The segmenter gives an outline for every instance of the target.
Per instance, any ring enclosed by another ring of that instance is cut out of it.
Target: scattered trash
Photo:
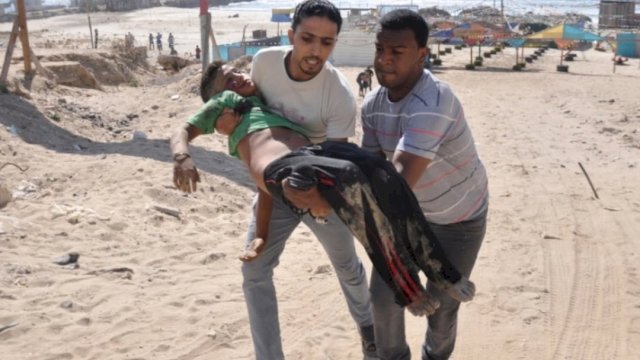
[[[131,269],[126,267],[118,267],[120,268],[103,269],[89,272],[88,274],[91,275],[98,275],[108,273],[113,273],[120,274],[120,277],[124,279],[131,280],[132,278],[132,274],[135,272]]]
[[[180,97],[180,95],[178,94],[171,96],[171,100],[175,100],[174,101],[179,99]]]
[[[322,274],[331,273],[331,269],[332,269],[331,265],[327,264],[326,264],[318,266],[314,271],[313,274]]]
[[[67,309],[71,309],[73,306],[73,302],[69,300],[64,300],[60,305],[61,308]]]
[[[78,144],[74,144],[72,145],[74,149],[78,151],[82,151],[82,147]]]
[[[162,213],[172,216],[180,220],[181,212],[179,209],[173,208],[157,205],[151,205],[150,208],[151,208]]]
[[[146,134],[142,131],[138,130],[135,130],[133,133],[133,140],[146,140],[147,138]]]
[[[13,324],[4,325],[0,326],[0,333],[2,333],[2,332],[12,328],[18,325],[18,323],[11,323]]]
[[[71,253],[66,254],[59,257],[55,259],[54,260],[53,262],[58,265],[66,265],[76,263],[78,262],[79,254],[75,252],[71,252]]]
[[[101,215],[97,213],[93,210],[89,208],[85,208],[80,206],[74,206],[63,204],[53,204],[50,210],[52,214],[52,220],[62,216],[67,216],[69,219],[74,218],[80,219],[81,218],[90,218],[97,219],[103,221],[109,221],[110,217]]]
[[[8,129],[12,134],[17,136],[19,134],[18,131],[17,127],[16,126],[12,124],[13,125],[10,125]]]

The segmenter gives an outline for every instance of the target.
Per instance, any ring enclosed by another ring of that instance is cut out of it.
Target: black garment
[[[291,184],[304,189],[316,185],[322,195],[365,248],[374,266],[396,295],[396,301],[403,306],[413,303],[417,298],[424,295],[425,291],[418,276],[418,270],[424,271],[429,280],[443,289],[448,289],[462,278],[459,272],[449,262],[424,216],[412,190],[391,163],[350,143],[338,142],[325,142],[318,145],[305,146],[271,163],[265,170],[264,179],[270,193],[287,201],[282,192],[281,182],[288,176]],[[298,209],[299,214],[305,212]]]

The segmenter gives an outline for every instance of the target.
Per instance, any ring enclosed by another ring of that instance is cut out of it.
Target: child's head
[[[207,67],[202,77],[200,87],[201,97],[205,103],[213,96],[225,90],[231,90],[242,96],[249,96],[256,95],[257,89],[255,85],[248,74],[241,72],[229,64],[221,61],[215,61]]]

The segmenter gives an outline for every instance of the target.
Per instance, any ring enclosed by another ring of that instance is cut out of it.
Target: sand
[[[149,54],[150,68],[134,68],[135,81],[103,86],[101,90],[56,85],[40,76],[19,88],[30,97],[0,94],[0,164],[9,161],[29,169],[23,172],[11,165],[0,170],[0,185],[11,191],[13,200],[0,209],[0,358],[13,359],[252,359],[252,344],[241,284],[240,263],[236,258],[243,244],[254,187],[242,164],[226,155],[224,139],[216,135],[198,138],[190,149],[203,177],[198,192],[183,196],[172,186],[172,167],[167,138],[201,103],[197,91],[200,65],[192,65],[173,75],[155,67],[155,54]],[[487,60],[476,72],[463,70],[469,50],[453,50],[434,74],[451,85],[461,100],[490,177],[491,207],[487,234],[472,279],[479,289],[475,300],[461,306],[458,344],[452,359],[502,360],[525,359],[636,359],[640,351],[640,199],[638,184],[640,177],[640,70],[636,59],[612,72],[611,55],[591,50],[579,54],[567,74],[555,72],[560,53],[553,49],[518,74],[509,70],[516,57],[510,48]],[[301,225],[290,239],[275,274],[284,349],[288,359],[360,359],[358,335],[326,255],[308,230]],[[180,53],[187,52],[198,42],[197,10],[157,9],[125,13],[93,13],[92,20],[109,42],[131,30],[138,38],[153,31],[174,32]],[[34,50],[39,56],[71,51],[95,57],[98,51],[88,49],[85,14],[29,21]],[[228,18],[228,13],[214,13],[218,43],[238,40],[246,23],[248,30],[274,27],[264,13],[241,13],[239,18]],[[407,314],[407,335],[413,354],[419,354],[426,321]],[[53,264],[54,259],[71,252],[79,253],[78,268]],[[22,79],[21,49],[17,49],[9,78]],[[342,67],[357,95],[355,80],[360,68]],[[11,24],[0,24],[0,42],[6,43]],[[585,168],[598,194],[597,199],[579,165]],[[361,247],[357,247],[368,270],[371,266]],[[46,40],[57,44],[45,50]]]

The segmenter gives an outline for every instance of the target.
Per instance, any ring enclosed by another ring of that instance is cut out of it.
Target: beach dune
[[[107,85],[99,71],[83,64],[101,86],[92,88],[60,85],[39,75],[25,82],[18,47],[10,68],[9,94],[0,94],[0,164],[15,163],[0,169],[0,186],[11,191],[11,200],[0,208],[0,357],[4,359],[252,359],[253,354],[237,256],[242,249],[255,186],[241,163],[227,155],[225,138],[213,134],[194,141],[190,150],[203,177],[197,193],[185,196],[173,187],[168,135],[202,104],[198,92],[201,65],[192,64],[174,74],[156,66],[157,51],[148,50],[148,65],[133,66],[114,54],[112,47],[130,30],[136,37],[136,45],[145,46],[148,33],[173,33],[181,56],[199,43],[199,21],[193,9],[156,8],[124,13],[92,13],[93,24],[104,37],[104,47],[90,50],[85,13],[29,21],[31,42],[44,67],[56,62],[50,57],[71,53],[103,61],[126,74],[127,81]],[[611,55],[591,50],[578,54],[568,73],[557,73],[560,51],[551,50],[520,72],[512,72],[516,52],[507,48],[474,71],[464,70],[469,50],[455,50],[443,57],[443,66],[433,70],[437,77],[451,84],[462,103],[490,177],[491,206],[487,236],[471,279],[477,284],[476,299],[462,305],[454,360],[573,359],[636,359],[640,351],[640,195],[637,182],[640,177],[640,72],[635,59],[612,71]],[[290,239],[275,273],[284,350],[288,359],[356,359],[361,357],[358,335],[326,255],[307,228],[301,225]],[[242,12],[235,18],[231,12],[214,11],[214,30],[219,43],[239,40],[245,26],[276,31],[268,13]],[[407,316],[407,337],[415,358],[419,355],[426,319]],[[357,95],[356,76],[363,68],[341,67]],[[6,43],[11,24],[0,24],[0,42]],[[365,251],[358,246],[359,255],[371,270]],[[597,192],[591,190],[585,171]]]

